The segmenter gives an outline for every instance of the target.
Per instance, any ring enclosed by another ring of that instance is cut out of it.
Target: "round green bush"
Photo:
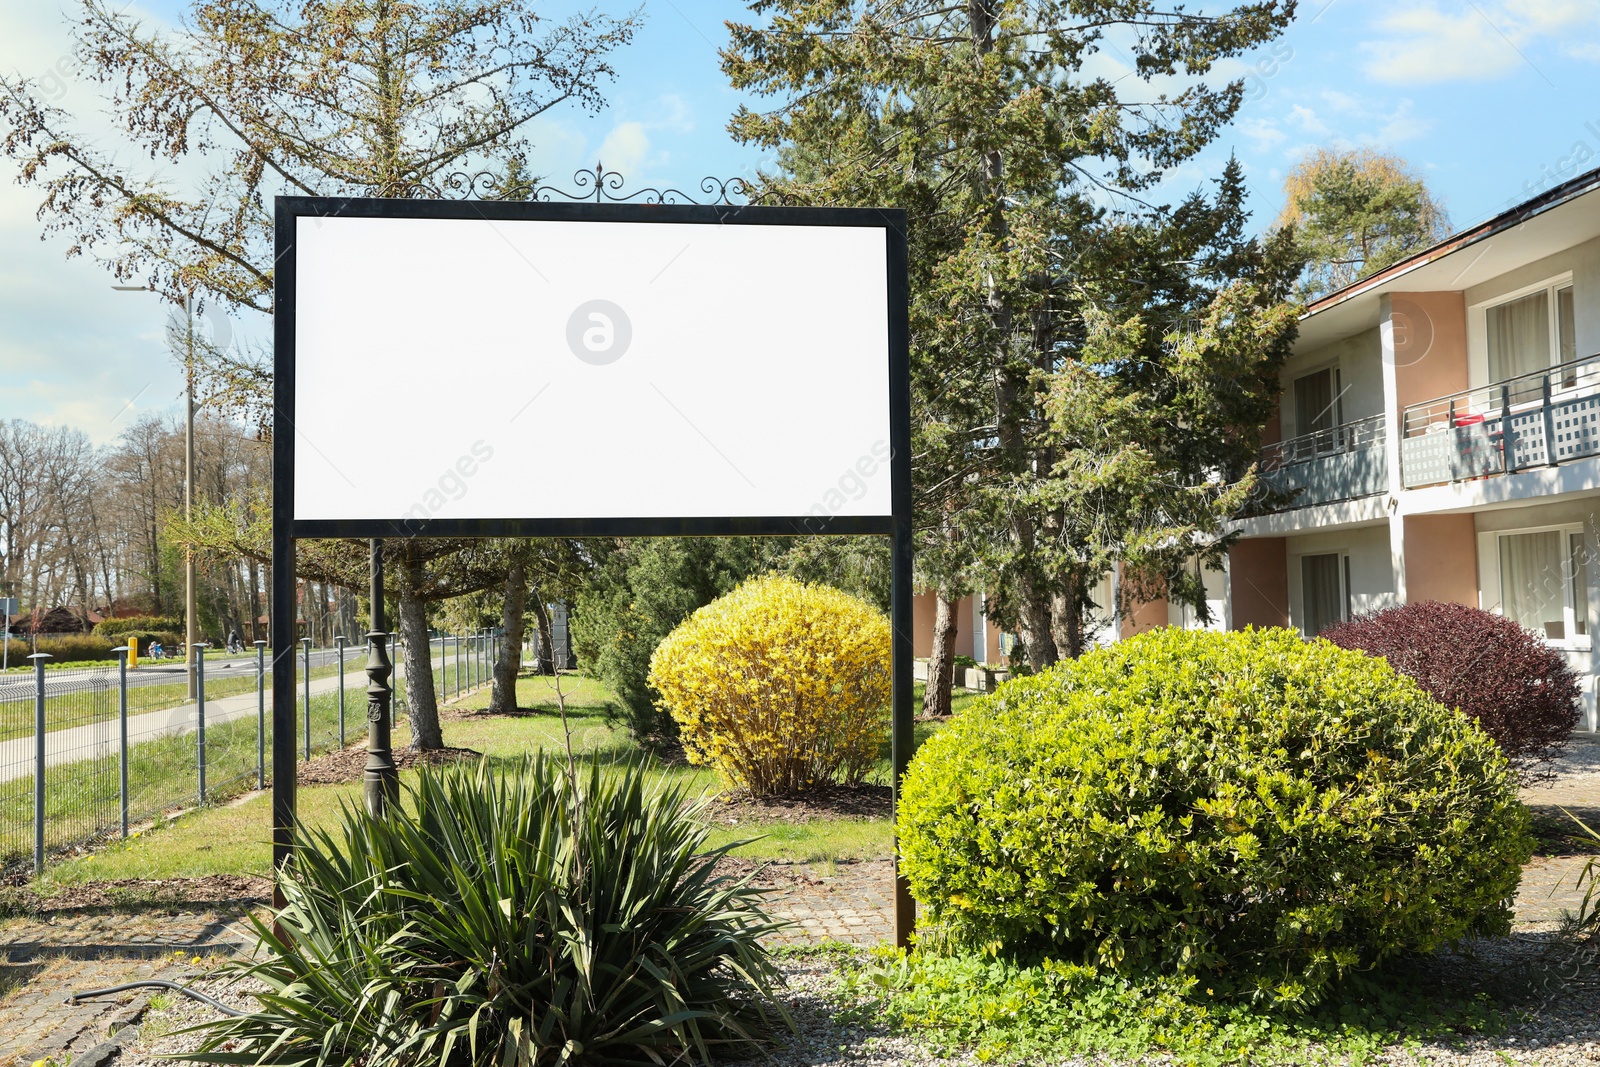
[[[1530,840],[1514,777],[1495,743],[1468,716],[1440,705],[1381,660],[1280,629],[1219,633],[1164,630],[1151,632],[998,688],[921,746],[904,781],[898,824],[905,876],[952,944],[1018,957],[1041,956],[1128,973],[1190,976],[1217,995],[1244,995],[1261,1002],[1308,1004],[1343,973],[1465,937],[1505,933]]]

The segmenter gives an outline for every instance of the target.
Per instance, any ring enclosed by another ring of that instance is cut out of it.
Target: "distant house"
[[[88,633],[102,620],[102,615],[95,610],[72,606],[59,606],[39,613],[24,612],[11,616],[9,620],[10,632],[15,635]]]

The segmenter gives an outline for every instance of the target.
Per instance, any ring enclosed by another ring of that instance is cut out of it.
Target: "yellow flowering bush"
[[[866,602],[835,589],[774,576],[752,579],[691,615],[658,646],[651,659],[649,681],[662,695],[662,704],[676,720],[690,762],[713,767],[727,784],[758,796],[795,794],[826,782],[858,783],[875,761],[886,728],[890,689],[890,625],[886,617]]]

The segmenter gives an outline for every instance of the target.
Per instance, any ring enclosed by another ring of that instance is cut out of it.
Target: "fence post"
[[[198,773],[198,790],[199,802],[203,807],[207,798],[207,775],[205,725],[205,697],[204,656],[209,644],[198,641],[195,645],[196,656],[195,660],[196,670]]]
[[[311,669],[310,658],[312,641],[310,637],[301,638],[303,646],[303,671],[304,709],[304,758],[307,762],[311,757],[311,694],[310,677]]]
[[[335,639],[337,652],[339,679],[338,692],[339,726],[339,745],[341,750],[346,746],[344,663],[344,650],[346,638],[339,634]]]
[[[456,695],[459,700],[462,691],[464,651],[463,644],[463,635],[458,635],[455,639],[455,671]]]
[[[265,786],[264,766],[265,762],[265,668],[264,653],[267,642],[263,640],[255,640],[253,643],[257,652],[258,735],[258,790],[263,790]]]
[[[35,668],[35,743],[34,824],[34,867],[36,876],[43,872],[45,848],[45,797],[46,733],[45,660],[52,657],[47,653],[33,653],[28,658],[33,661]]]
[[[127,676],[129,647],[125,645],[112,650],[118,654],[119,664],[119,784],[121,837],[126,840],[129,834],[128,721],[128,695]]]

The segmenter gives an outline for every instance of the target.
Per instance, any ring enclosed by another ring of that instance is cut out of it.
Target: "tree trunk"
[[[1078,593],[1076,577],[1069,577],[1064,581],[1065,589],[1054,594],[1051,601],[1052,641],[1060,659],[1074,659],[1081,655],[1083,648],[1082,599]]]
[[[412,747],[421,751],[435,750],[444,747],[435,693],[425,602],[415,591],[423,584],[423,564],[419,561],[407,558],[402,561],[398,574],[400,623],[406,656],[405,682],[407,709],[412,729]]]
[[[949,716],[952,711],[953,664],[957,631],[952,595],[941,589],[936,595],[936,613],[933,632],[933,645],[929,661],[923,708],[924,716]]]
[[[499,656],[495,664],[489,712],[503,714],[514,713],[517,709],[516,681],[521,668],[521,654],[524,631],[524,613],[527,590],[526,570],[522,562],[513,562],[508,571],[504,592]]]
[[[1051,627],[1050,596],[1027,571],[1025,564],[1016,579],[1018,626],[1031,669],[1037,672],[1057,662],[1058,658]]]
[[[535,586],[531,591],[539,641],[538,658],[538,673],[546,675],[555,675],[555,664],[553,642],[553,627],[540,590]]]

